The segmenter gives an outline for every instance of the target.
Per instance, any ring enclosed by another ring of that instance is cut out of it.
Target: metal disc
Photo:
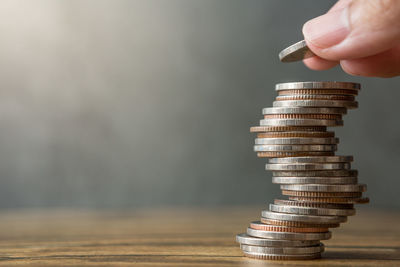
[[[236,235],[236,240],[238,243],[257,246],[276,247],[301,247],[314,246],[319,244],[319,241],[313,240],[284,240],[266,239],[258,238],[250,236],[245,233],[241,233],[241,234]]]
[[[329,108],[301,107],[270,107],[268,108],[263,108],[262,113],[263,115],[274,114],[346,114],[348,109],[344,108]]]
[[[358,171],[356,170],[324,170],[320,171],[273,171],[273,176],[276,177],[345,177],[349,176],[356,177],[358,176]]]
[[[358,83],[347,82],[325,81],[320,82],[318,81],[308,81],[306,82],[296,82],[280,83],[276,84],[275,89],[276,91],[292,89],[341,89],[356,90],[360,90],[362,86]]]
[[[295,157],[279,158],[275,158],[269,159],[269,163],[278,164],[302,163],[329,163],[348,162],[352,162],[353,160],[353,156],[313,156],[311,157]]]
[[[269,207],[270,211],[286,213],[295,214],[309,215],[322,216],[351,216],[355,214],[355,209],[336,209],[324,208],[306,207],[294,206],[284,205],[270,204]]]
[[[351,167],[350,163],[308,163],[278,164],[271,164],[267,163],[266,166],[266,170],[277,171],[284,171],[289,170],[299,171],[320,170],[335,170],[350,169]]]
[[[367,188],[368,187],[364,184],[360,184],[338,185],[333,185],[313,184],[307,184],[303,185],[282,185],[279,187],[283,190],[299,191],[312,192],[365,192]]]
[[[353,177],[349,176],[350,177],[272,177],[272,183],[277,184],[339,184],[337,185],[344,184],[356,184],[358,181],[357,177]]]
[[[254,246],[242,244],[240,246],[242,250],[250,252],[262,253],[273,254],[292,255],[303,254],[308,254],[319,253],[324,251],[324,245],[321,243],[318,245],[306,247],[272,247],[258,246]]]
[[[321,253],[308,254],[302,255],[290,255],[274,254],[258,253],[245,251],[243,250],[244,255],[250,258],[266,260],[306,260],[317,259],[321,257]]]
[[[260,121],[260,126],[326,126],[330,127],[337,126],[342,126],[343,124],[343,120],[333,120],[311,119],[263,119],[261,120]]]
[[[260,230],[256,230],[251,228],[247,228],[247,234],[251,236],[262,238],[272,239],[285,240],[326,240],[331,238],[331,233],[330,231],[322,233],[302,233],[282,232],[264,231]]]
[[[281,62],[293,62],[303,60],[303,59],[315,56],[315,54],[310,50],[305,41],[306,40],[302,40],[286,48],[279,53],[279,58]]]
[[[336,145],[255,145],[254,147],[254,151],[256,152],[269,151],[293,151],[291,152],[300,151],[336,151],[337,147]]]
[[[338,138],[256,138],[255,140],[255,144],[276,145],[290,145],[295,144],[293,145],[302,144],[336,144],[340,143]]]
[[[351,101],[331,100],[284,100],[280,101],[274,101],[273,103],[273,107],[344,107],[349,109],[353,109],[358,107],[358,102],[356,101]]]
[[[262,212],[262,217],[269,219],[279,220],[290,221],[294,221],[308,223],[322,224],[326,223],[328,224],[337,223],[342,223],[347,221],[347,217],[343,216],[326,216],[304,215],[292,214],[275,212],[264,210]]]

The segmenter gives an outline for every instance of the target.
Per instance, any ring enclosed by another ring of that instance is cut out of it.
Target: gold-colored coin
[[[331,203],[356,204],[364,204],[369,203],[369,198],[348,197],[305,197],[293,196],[289,196],[289,200],[299,201],[304,202],[314,202],[327,203]]]
[[[333,120],[340,120],[342,119],[342,115],[340,114],[266,114],[265,116],[264,114],[264,119],[314,119]]]
[[[311,228],[309,227],[316,228],[335,228],[339,227],[340,224],[339,223],[325,224],[313,224],[301,222],[294,221],[290,221],[278,220],[263,218],[263,217],[259,220],[263,223],[272,225],[289,227],[302,228]]]
[[[258,152],[257,155],[258,157],[267,158],[272,158],[289,157],[293,157],[312,156],[333,156],[335,152],[331,151],[315,151],[307,152],[309,151],[301,152],[290,152],[272,151],[268,151],[266,152]]]
[[[289,196],[308,197],[312,197],[316,198],[321,197],[360,197],[362,196],[362,192],[314,192],[300,191],[282,190],[282,194],[285,195]]]
[[[257,134],[257,138],[289,138],[294,137],[294,138],[298,137],[311,138],[325,138],[334,137],[336,133],[332,132],[267,132],[265,133],[259,133]]]
[[[284,90],[278,91],[279,96],[280,95],[305,95],[309,94],[320,95],[326,95],[324,94],[331,95],[358,95],[358,90],[354,90],[336,89],[295,89],[293,90]]]
[[[327,126],[255,126],[250,128],[250,132],[281,132],[300,131],[320,132],[325,132],[327,128],[325,127]]]

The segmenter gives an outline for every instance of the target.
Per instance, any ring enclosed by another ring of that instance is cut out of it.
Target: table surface
[[[278,266],[282,265],[305,266],[400,266],[400,213],[392,211],[376,211],[365,209],[358,210],[357,215],[351,218],[338,229],[333,229],[333,239],[324,242],[327,247],[322,259],[309,261],[263,261],[243,257],[238,245],[234,240],[237,233],[244,232],[250,221],[258,219],[262,207],[223,207],[219,208],[170,208],[129,211],[77,211],[69,210],[13,211],[1,212],[0,221],[0,265],[61,266],[81,265],[88,266],[122,266],[126,265],[167,266]]]

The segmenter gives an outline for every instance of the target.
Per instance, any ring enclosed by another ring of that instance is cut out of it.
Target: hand
[[[304,60],[305,65],[314,70],[323,70],[331,68],[340,63],[343,70],[351,75],[383,77],[392,77],[400,75],[400,0],[339,0],[331,9],[328,13],[313,19],[304,24],[303,29],[303,33],[308,46],[317,56],[310,58]]]

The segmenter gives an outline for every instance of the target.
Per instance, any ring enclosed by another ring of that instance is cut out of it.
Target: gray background
[[[363,88],[359,98],[360,108],[345,116],[345,126],[336,130],[341,140],[338,154],[354,154],[355,168],[359,168],[361,181],[368,184],[372,207],[400,208],[398,199],[400,158],[399,78],[385,79],[351,77],[338,68],[322,72],[309,71],[302,63],[281,64],[277,57],[280,50],[302,38],[301,29],[304,22],[327,11],[334,1],[264,1],[205,0],[79,1],[10,1],[1,1],[0,16],[0,126],[0,208],[61,206],[80,207],[117,208],[174,205],[216,205],[266,203],[279,195],[279,186],[271,184],[271,174],[264,170],[265,159],[258,159],[252,149],[254,135],[249,133],[249,127],[257,124],[261,116],[261,108],[273,105],[275,83],[288,81],[333,80],[362,82]]]

